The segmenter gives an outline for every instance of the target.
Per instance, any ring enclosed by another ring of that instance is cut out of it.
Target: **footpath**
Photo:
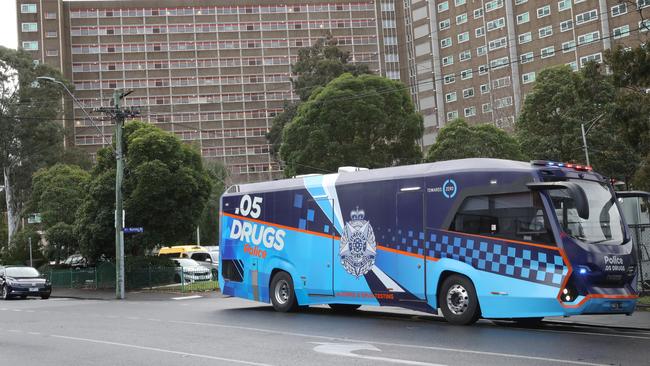
[[[631,315],[583,315],[568,317],[546,317],[543,322],[557,324],[564,324],[576,326],[588,326],[650,330],[650,309],[640,307]],[[165,301],[179,297],[197,295],[208,298],[219,298],[224,297],[219,291],[215,291],[192,293],[183,293],[138,291],[140,292],[127,292],[126,297],[126,301]],[[55,288],[52,293],[52,298],[70,298],[88,300],[115,300],[115,290],[68,289],[64,288]],[[405,309],[394,308],[399,312],[404,312]]]

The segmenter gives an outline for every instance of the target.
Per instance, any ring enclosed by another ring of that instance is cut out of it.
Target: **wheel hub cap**
[[[286,280],[281,280],[276,284],[275,291],[275,298],[278,303],[283,304],[287,303],[289,299],[289,285]]]
[[[462,285],[454,284],[449,290],[446,297],[447,301],[447,305],[449,309],[452,313],[456,315],[460,315],[464,313],[467,309],[469,305],[469,296],[467,291]]]

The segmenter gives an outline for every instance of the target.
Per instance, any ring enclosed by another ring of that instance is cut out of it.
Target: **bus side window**
[[[553,243],[553,235],[547,220],[541,200],[538,193],[515,193],[498,195],[468,197],[462,204],[451,225],[450,230],[471,234],[491,236],[506,239],[545,243]]]

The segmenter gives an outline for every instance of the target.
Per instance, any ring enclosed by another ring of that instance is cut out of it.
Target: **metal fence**
[[[212,270],[207,276],[196,276],[186,270],[184,271],[179,268],[169,267],[145,267],[125,270],[125,286],[127,290],[140,290],[160,292],[180,292],[213,291],[218,289],[217,274],[216,270]],[[103,263],[95,267],[60,269],[51,269],[42,272],[50,280],[54,288],[104,289],[115,288],[115,266],[111,263]]]
[[[650,293],[650,224],[637,224],[633,225],[629,225],[637,252],[639,263],[639,273],[638,280],[639,278],[638,288],[641,293],[646,294]]]

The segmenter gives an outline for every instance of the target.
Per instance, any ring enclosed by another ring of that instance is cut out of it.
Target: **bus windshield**
[[[596,244],[622,244],[624,240],[624,232],[623,225],[618,208],[615,203],[615,198],[607,185],[599,182],[580,180],[571,180],[583,189],[587,197],[589,209],[589,219],[584,219],[579,216],[573,199],[568,190],[564,189],[547,191],[551,198],[559,222],[564,232],[574,238],[587,243]]]

